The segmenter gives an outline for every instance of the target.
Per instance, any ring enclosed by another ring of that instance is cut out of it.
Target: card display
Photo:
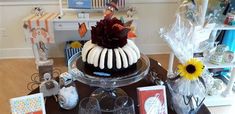
[[[166,99],[165,86],[150,86],[146,87],[141,87],[137,88],[139,105],[140,105],[139,110],[140,110],[140,114],[167,114],[167,103]]]
[[[46,114],[45,109],[45,107],[43,95],[42,93],[37,93],[39,94],[35,94],[27,96],[26,96],[15,98],[10,99],[11,110],[12,114]]]

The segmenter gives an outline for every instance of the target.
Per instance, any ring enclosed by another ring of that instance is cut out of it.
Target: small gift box
[[[65,53],[66,65],[68,65],[68,60],[75,54],[79,52],[81,52],[82,48],[83,45],[85,41],[67,41],[65,45],[64,52]]]

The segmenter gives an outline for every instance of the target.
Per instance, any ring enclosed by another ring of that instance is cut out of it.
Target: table
[[[137,93],[136,88],[138,87],[154,85],[154,83],[148,79],[151,77],[148,75],[146,78],[136,83],[129,85],[130,86],[121,87],[128,95],[134,99],[135,104],[136,114],[139,114],[139,112],[138,108],[136,104],[138,104],[137,97]],[[53,99],[55,98],[47,98],[46,105],[46,110],[47,114],[78,114],[78,106],[75,108],[71,110],[65,110],[61,108],[60,107],[58,103]],[[167,71],[158,64],[158,62],[152,59],[150,59],[150,70],[155,72],[159,75],[158,76],[160,79],[165,81],[167,77]],[[79,82],[76,82],[79,92],[79,99],[90,96],[90,95],[96,88],[97,87],[92,87]],[[211,114],[210,112],[205,105],[203,105],[197,114]],[[40,90],[38,88],[29,93],[30,94],[36,93]],[[177,114],[169,108],[168,109],[168,113],[171,114]]]

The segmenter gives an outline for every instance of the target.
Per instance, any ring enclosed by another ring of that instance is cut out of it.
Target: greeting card
[[[167,104],[166,97],[165,86],[149,86],[147,87],[141,87],[137,88],[138,96],[140,114],[167,114]]]
[[[37,93],[39,94],[35,94],[21,97],[15,98],[10,99],[10,103],[11,109],[12,114],[46,114],[45,109],[45,107],[43,95],[42,93]]]

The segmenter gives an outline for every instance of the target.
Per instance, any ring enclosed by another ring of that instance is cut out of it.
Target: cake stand
[[[120,96],[127,96],[126,92],[119,88],[118,87],[126,86],[137,82],[144,78],[148,73],[150,65],[150,63],[148,57],[142,54],[141,53],[141,57],[136,64],[136,69],[133,69],[127,72],[119,72],[117,77],[116,75],[118,74],[113,74],[116,76],[109,76],[111,77],[103,76],[97,76],[91,72],[89,72],[89,68],[85,68],[84,62],[83,64],[81,54],[80,52],[74,55],[69,59],[68,64],[68,70],[70,71],[73,69],[77,69],[83,73],[83,75],[77,75],[75,76],[78,81],[91,86],[100,87],[93,92],[92,91],[91,97],[96,97],[99,102],[101,109],[102,112],[112,112],[115,110],[114,105],[114,100]]]

